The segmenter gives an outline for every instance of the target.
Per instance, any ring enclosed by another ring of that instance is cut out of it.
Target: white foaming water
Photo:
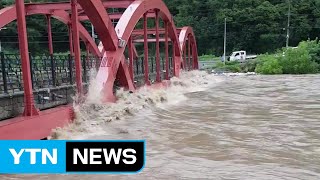
[[[74,122],[66,127],[54,130],[51,139],[86,139],[89,137],[101,135],[105,132],[105,126],[114,121],[123,119],[140,111],[149,107],[163,105],[172,105],[187,100],[187,97],[183,94],[192,92],[201,91],[219,82],[223,81],[223,77],[214,76],[202,71],[192,71],[188,72],[182,72],[180,78],[175,77],[171,79],[171,84],[168,88],[152,89],[154,88],[144,87],[140,88],[136,93],[130,93],[122,89],[117,91],[116,95],[118,99],[117,103],[102,103],[97,88],[98,86],[94,78],[91,78],[88,95],[84,104],[74,106],[76,118]],[[95,76],[96,72],[92,71],[91,73],[91,77]]]
[[[167,89],[149,90],[145,87],[133,95],[123,91],[118,91],[119,103],[106,105],[94,101],[95,94],[91,94],[91,100],[82,105],[77,107],[77,118],[75,124],[56,132],[57,138],[64,139],[91,139],[95,140],[112,139],[145,139],[147,154],[145,170],[136,175],[0,175],[0,179],[9,180],[25,179],[30,180],[67,180],[138,179],[214,179],[221,180],[232,179],[236,180],[251,179],[267,180],[271,179],[288,180],[320,180],[320,119],[320,75],[294,76],[289,75],[277,76],[218,76],[208,75],[202,72],[191,72],[182,74],[181,79],[172,79],[172,86]],[[109,124],[108,120],[115,120]]]

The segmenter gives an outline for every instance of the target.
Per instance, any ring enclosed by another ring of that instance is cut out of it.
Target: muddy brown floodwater
[[[12,175],[0,176],[0,179],[57,180],[73,180],[138,179],[213,179],[232,180],[255,179],[259,180],[268,179],[283,179],[320,180],[320,75],[294,76],[215,76],[196,71],[184,74],[180,80],[174,79],[174,86],[166,90],[159,90],[151,92],[144,90],[135,94],[117,93],[120,98],[119,103],[112,105],[104,105],[99,103],[93,93],[91,100],[81,107],[77,107],[78,111],[76,124],[64,129],[56,130],[55,138],[64,139],[147,139],[147,157],[145,169],[138,175],[113,176],[109,175]]]

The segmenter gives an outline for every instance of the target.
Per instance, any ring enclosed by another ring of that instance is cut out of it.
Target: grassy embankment
[[[221,61],[217,62],[213,69],[221,71],[236,72],[255,72],[261,74],[314,74],[320,72],[320,44],[318,40],[311,41],[305,41],[301,42],[297,48],[292,48],[279,50],[274,54],[262,54],[258,56],[256,60],[251,60],[244,63],[232,62],[227,62],[225,66]]]

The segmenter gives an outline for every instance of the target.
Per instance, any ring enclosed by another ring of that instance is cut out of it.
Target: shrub
[[[256,67],[258,62],[257,60],[251,60],[249,61],[244,62],[246,63],[241,64],[241,71],[245,73],[250,72],[255,72]]]
[[[276,54],[274,55],[270,55],[266,54],[258,56],[256,71],[257,73],[266,74],[306,74],[317,73],[319,70],[319,64],[316,62],[320,62],[320,45],[317,39],[314,41],[305,41],[301,42],[297,48],[292,48],[284,49]]]
[[[264,74],[283,74],[282,67],[276,57],[270,57],[269,59],[260,63],[259,62],[255,70],[257,73]]]
[[[236,72],[241,72],[241,70],[240,63],[236,62],[226,62],[226,64],[225,66],[223,62],[217,62],[216,65],[215,69],[222,70],[220,71]]]
[[[315,54],[311,53],[311,50],[314,51],[316,46],[318,46],[318,43],[314,41],[302,41],[297,48],[290,48],[285,51],[283,56],[280,56],[279,59],[280,64],[282,67],[284,75],[285,74],[307,74],[316,73],[318,72],[319,64],[314,61],[312,56]]]

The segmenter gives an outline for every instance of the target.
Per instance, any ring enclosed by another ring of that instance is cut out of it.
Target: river
[[[146,88],[135,94],[119,93],[120,101],[114,105],[104,105],[96,102],[95,92],[91,94],[87,103],[78,108],[76,123],[68,128],[57,130],[53,137],[60,139],[147,139],[147,157],[145,169],[138,175],[113,176],[109,175],[34,175],[24,176],[20,175],[0,176],[1,179],[28,179],[32,180],[43,179],[58,180],[62,179],[71,180],[89,179],[93,180],[116,179],[211,179],[232,180],[255,179],[259,180],[270,179],[288,179],[315,180],[320,179],[320,75],[293,76],[289,75],[277,76],[215,76],[196,71],[183,74],[181,80],[175,79],[172,87],[166,90],[149,91]]]

